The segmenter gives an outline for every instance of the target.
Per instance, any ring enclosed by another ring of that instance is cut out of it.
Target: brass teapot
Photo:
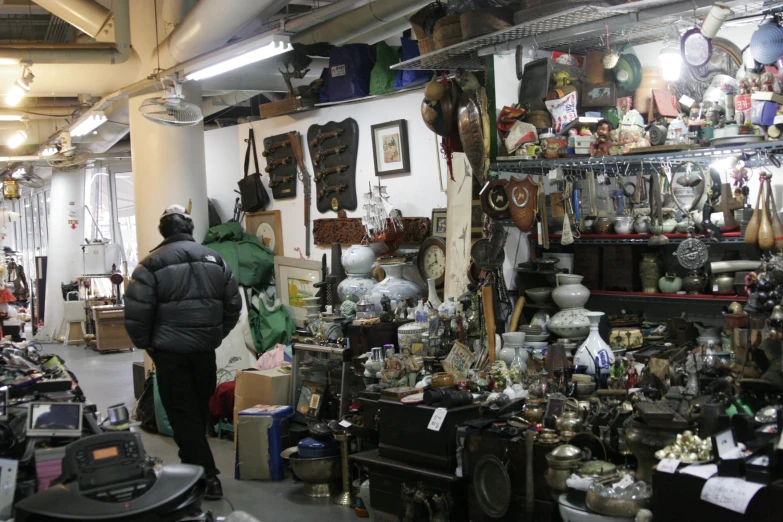
[[[578,402],[575,399],[571,398],[565,401],[563,414],[556,420],[556,427],[559,432],[567,432],[578,433],[582,431],[583,427],[583,423]]]
[[[527,422],[537,424],[541,423],[544,416],[545,404],[543,400],[529,395],[526,399],[525,405],[522,407],[521,415]]]

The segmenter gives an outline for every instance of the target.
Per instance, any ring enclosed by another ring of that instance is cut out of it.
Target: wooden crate
[[[100,306],[93,309],[96,332],[96,351],[111,351],[118,350],[133,349],[134,345],[127,333],[125,327],[124,306]]]
[[[317,100],[300,96],[290,97],[281,100],[259,105],[259,115],[263,118],[269,118],[310,109],[313,107]]]

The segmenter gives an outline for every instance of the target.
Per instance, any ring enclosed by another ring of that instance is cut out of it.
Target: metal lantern
[[[8,178],[3,181],[3,190],[4,198],[9,200],[18,199],[20,198],[19,190],[19,186],[18,181],[12,178]]]

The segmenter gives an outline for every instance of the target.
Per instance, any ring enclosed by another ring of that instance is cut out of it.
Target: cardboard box
[[[237,429],[237,420],[240,412],[259,404],[284,405],[289,405],[291,375],[275,370],[262,370],[248,369],[246,370],[237,370],[236,375],[234,413],[234,422],[235,434]]]
[[[280,454],[287,444],[289,423],[293,413],[291,406],[285,405],[258,405],[242,411],[237,416],[237,430],[235,434],[236,445],[235,454],[235,478],[241,480],[270,480],[279,481],[284,478],[284,461]]]

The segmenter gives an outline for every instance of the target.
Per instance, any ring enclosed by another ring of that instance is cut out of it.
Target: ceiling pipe
[[[301,32],[320,23],[329,18],[338,16],[366,5],[374,0],[340,0],[331,4],[298,16],[285,23],[285,32]]]
[[[296,34],[292,37],[291,41],[304,44],[327,42],[335,43],[344,42],[409,14],[429,4],[432,0],[396,0],[392,2],[376,1],[333,18]]]
[[[59,106],[29,106],[25,107],[9,108],[0,107],[0,117],[7,116],[20,116],[25,119],[31,120],[40,119],[61,119],[70,118],[76,109],[76,107]]]
[[[380,26],[368,32],[359,35],[348,40],[336,42],[341,45],[346,44],[362,43],[372,45],[395,36],[400,36],[403,32],[411,27],[409,18],[406,16]],[[398,41],[397,45],[401,45]]]
[[[161,7],[161,19],[163,23],[166,35],[168,36],[184,18],[196,3],[196,0],[163,0]]]
[[[67,22],[86,34],[94,38],[98,36],[103,28],[109,20],[112,12],[96,2],[92,0],[32,0],[37,4],[44,8],[48,11]]]
[[[257,16],[265,16],[272,12],[276,12],[291,0],[200,0],[188,13],[182,21],[172,32],[155,50],[152,57],[153,63],[160,59],[160,68],[165,70],[185,61],[221,47],[251,19]]]
[[[12,45],[0,45],[0,58],[13,59],[21,61],[29,61],[35,64],[117,64],[126,62],[131,54],[130,37],[129,0],[114,0],[114,11],[113,16],[105,25],[102,31],[114,32],[114,44],[101,43],[85,45],[28,44]]]

